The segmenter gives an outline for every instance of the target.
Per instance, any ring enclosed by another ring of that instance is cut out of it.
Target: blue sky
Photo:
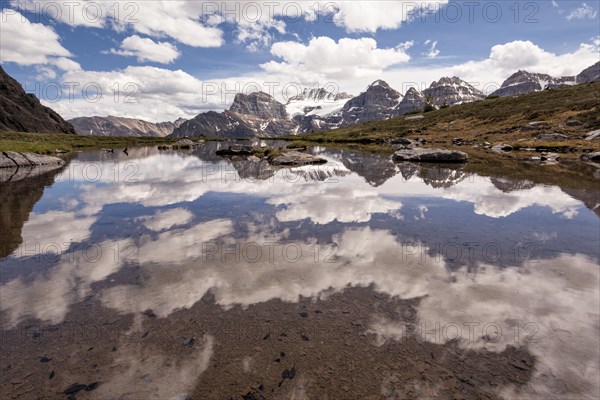
[[[383,78],[402,93],[413,83],[423,87],[445,75],[456,75],[481,85],[499,84],[514,71],[524,69],[556,75],[575,74],[600,59],[598,52],[600,32],[599,1],[474,1],[458,2],[453,0],[302,2],[175,2],[80,1],[78,6],[52,1],[22,0],[2,4],[1,50],[0,59],[5,70],[66,117],[113,114],[141,118],[155,121],[193,115],[199,111],[228,108],[232,92],[250,82],[256,82],[262,88],[265,81],[304,87],[334,82],[341,90],[357,94],[375,79]],[[79,88],[73,91],[73,100],[66,97],[65,82],[89,85],[102,92],[99,101],[84,99]],[[123,86],[132,82],[137,89],[132,91],[138,103],[122,103]],[[206,92],[206,81],[219,86],[219,93]],[[286,95],[274,88],[272,94],[280,100]],[[261,18],[254,12],[261,6]],[[59,97],[56,87],[63,91]]]

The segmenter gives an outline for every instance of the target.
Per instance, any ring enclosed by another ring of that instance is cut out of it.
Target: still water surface
[[[1,398],[204,399],[528,398],[597,398],[599,394],[600,321],[598,191],[536,184],[499,175],[485,177],[451,166],[394,165],[388,157],[316,146],[309,151],[329,160],[324,166],[280,169],[244,160],[225,160],[213,155],[221,143],[208,143],[190,152],[176,152],[145,148],[129,150],[129,155],[81,152],[64,168],[20,180],[0,183],[3,246],[0,263]]]

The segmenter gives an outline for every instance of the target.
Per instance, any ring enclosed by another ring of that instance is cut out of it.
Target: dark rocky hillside
[[[51,109],[42,105],[37,97],[32,94],[27,94],[19,83],[5,72],[0,66],[0,131],[27,132],[54,133],[64,133],[75,134],[75,130],[73,126],[64,120],[61,116]]]

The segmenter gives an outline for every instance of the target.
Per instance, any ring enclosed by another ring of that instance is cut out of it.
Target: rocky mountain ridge
[[[486,97],[471,85],[457,77],[439,79],[428,89],[422,92],[411,87],[404,96],[382,80],[376,80],[357,96],[353,97],[345,93],[334,94],[322,88],[304,90],[300,95],[290,98],[286,105],[280,103],[268,94],[259,92],[248,95],[241,94],[237,95],[230,109],[222,113],[209,112],[201,114],[181,126],[172,135],[176,137],[197,136],[228,138],[237,138],[257,136],[272,137],[323,130],[334,129],[368,121],[384,120],[416,111],[422,111],[428,104],[438,108],[445,105],[452,105],[481,100]]]
[[[579,75],[573,76],[554,77],[547,74],[533,73],[523,70],[519,70],[502,83],[501,87],[489,95],[492,96],[512,96],[535,92],[560,87],[591,83],[600,80],[600,61],[582,71]]]
[[[463,80],[455,76],[456,77],[444,77],[437,81],[432,83],[428,89],[423,90],[424,97],[433,105],[438,108],[440,107],[449,106],[477,101],[483,100],[486,96],[482,92]]]
[[[150,137],[165,137],[173,133],[173,131],[186,121],[183,117],[171,122],[166,122],[154,123],[138,119],[112,116],[103,117],[97,116],[85,117],[75,118],[68,121],[73,125],[77,134],[88,136],[122,136],[141,137],[145,136]]]
[[[53,110],[42,105],[37,97],[33,94],[26,93],[21,84],[5,72],[0,65],[0,131],[27,132],[54,133],[62,133],[75,134],[74,127]]]
[[[200,114],[194,118],[185,122],[173,132],[172,137],[200,136],[235,139],[259,136],[271,137],[294,133],[297,131],[297,123],[288,116],[285,106],[266,93],[262,92],[256,92],[249,94],[237,94],[229,110],[219,113],[212,111]]]

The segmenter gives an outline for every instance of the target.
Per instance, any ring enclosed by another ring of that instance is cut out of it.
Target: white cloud
[[[284,33],[286,25],[283,18],[295,21],[301,20],[334,23],[349,32],[375,32],[380,29],[395,29],[421,13],[434,12],[448,3],[448,0],[423,0],[416,2],[412,0],[380,1],[339,1],[334,3],[327,1],[303,2],[285,1],[281,2],[257,1],[250,4],[228,0],[220,2],[208,1],[196,1],[192,2],[176,1],[167,2],[159,1],[135,1],[123,0],[111,2],[57,2],[50,5],[41,0],[10,0],[14,8],[46,15],[57,21],[73,26],[104,28],[109,27],[119,32],[129,29],[142,34],[159,38],[167,36],[189,46],[200,47],[219,47],[224,43],[223,32],[218,26],[224,23],[237,25],[237,41],[243,41],[251,51],[267,46],[272,39],[271,32]]]
[[[296,42],[280,42],[274,43],[271,49],[272,54],[285,60],[281,62],[271,61],[260,66],[269,73],[284,73],[297,77],[301,80],[338,79],[346,79],[359,78],[368,79],[375,78],[388,67],[409,61],[410,57],[403,48],[378,49],[376,40],[369,38],[362,38],[358,39],[342,38],[338,42],[328,37],[318,37],[310,40],[307,45]]]
[[[137,32],[151,36],[160,37],[166,35],[184,44],[195,47],[220,47],[223,43],[223,32],[215,27],[204,25],[199,19],[202,14],[203,2],[173,2],[151,1],[149,2],[136,2],[138,9],[132,17],[134,22],[120,21]]]
[[[254,23],[250,23],[242,21],[238,26],[236,39],[237,43],[246,44],[246,49],[252,52],[255,52],[261,49],[268,48],[273,40],[273,35],[268,31],[274,30],[280,34],[284,34],[286,31],[286,25],[283,21],[271,20],[266,21],[261,21]]]
[[[580,19],[595,19],[598,14],[597,10],[585,3],[582,3],[580,7],[572,10],[566,17],[567,20]]]
[[[87,5],[88,1],[80,2],[49,2],[38,0],[11,0],[10,4],[18,11],[28,15],[33,14],[39,14],[73,26],[92,27],[104,27],[110,6],[114,3],[102,2],[89,2],[95,4]]]
[[[425,45],[427,45],[431,44],[431,46],[428,51],[424,53],[427,58],[435,58],[439,55],[440,51],[436,49],[438,42],[439,41],[434,41],[429,40],[425,41]]]
[[[72,26],[76,26],[102,28],[110,26],[115,30],[121,32],[127,29],[150,36],[159,37],[167,36],[187,45],[197,47],[219,47],[223,44],[222,31],[215,27],[204,24],[200,18],[207,2],[199,2],[127,1],[99,2],[95,1],[73,2],[53,2],[49,7],[46,1],[34,0],[12,0],[11,4],[17,9],[47,15],[60,22]]]
[[[68,58],[64,57],[59,57],[57,58],[53,58],[49,60],[49,63],[63,71],[69,72],[70,71],[77,71],[81,69],[81,68],[80,64]]]
[[[401,50],[406,51],[413,47],[415,43],[414,39],[409,41],[403,42],[396,46],[396,49],[400,49]]]
[[[333,20],[336,25],[345,27],[348,32],[375,32],[379,29],[395,29],[401,26],[401,24],[408,21],[417,14],[424,12],[435,12],[448,3],[448,0],[424,0],[420,1],[404,0],[398,1],[341,1],[335,3],[338,11],[334,13]],[[321,3],[324,10],[326,2]],[[331,2],[328,9],[331,14]]]
[[[224,108],[224,104],[219,104],[219,99],[204,98],[204,89],[202,81],[181,70],[171,70],[148,66],[131,66],[124,69],[109,71],[69,71],[60,78],[67,90],[67,82],[78,83],[74,91],[78,96],[70,100],[68,93],[64,93],[58,102],[43,102],[54,109],[65,118],[72,118],[80,116],[101,115],[115,115],[142,119],[157,122],[177,119],[182,116],[191,117],[203,110]],[[92,88],[90,97],[86,98],[81,96],[82,88],[87,85]],[[96,93],[102,94],[99,98],[95,98]]]
[[[151,61],[166,64],[174,62],[181,54],[178,50],[177,47],[167,42],[155,42],[151,39],[147,38],[143,38],[137,35],[133,35],[124,39],[121,44],[119,49],[111,49],[111,53],[124,56],[135,56],[139,62]]]
[[[0,58],[3,63],[8,62],[14,62],[20,65],[26,65],[47,64],[56,57],[63,58],[72,56],[72,54],[60,44],[60,37],[52,28],[39,23],[33,23],[16,11],[4,9],[0,13],[1,22],[0,27],[1,46],[0,47]]]

